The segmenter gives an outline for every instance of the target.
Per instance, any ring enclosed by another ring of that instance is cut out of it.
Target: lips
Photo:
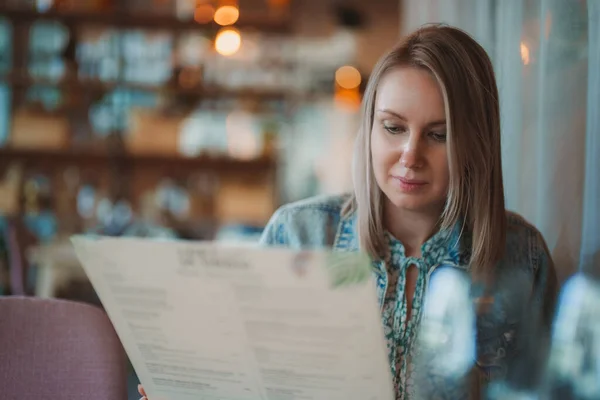
[[[408,185],[412,185],[419,186],[427,184],[427,182],[422,180],[415,179],[411,179],[403,177],[393,176],[393,178],[403,184]]]
[[[398,188],[401,192],[408,194],[415,193],[419,193],[427,184],[427,182],[422,180],[405,178],[406,177],[401,177],[393,176],[392,178],[397,182]]]

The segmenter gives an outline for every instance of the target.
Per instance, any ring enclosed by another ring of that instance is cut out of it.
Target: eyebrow
[[[376,111],[384,113],[389,114],[405,122],[409,120],[401,114],[398,113],[388,109],[377,109]],[[445,125],[447,120],[443,119],[439,120],[433,121],[427,124],[427,126],[430,126]]]

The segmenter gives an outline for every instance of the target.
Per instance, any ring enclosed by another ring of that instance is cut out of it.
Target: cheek
[[[374,168],[378,168],[385,172],[397,161],[399,156],[394,148],[390,145],[389,141],[386,141],[381,133],[374,130],[371,135],[371,155]]]
[[[449,167],[447,157],[444,155],[438,157],[433,160],[435,160],[432,164],[432,168],[435,178],[438,187],[440,191],[447,191],[449,184]]]

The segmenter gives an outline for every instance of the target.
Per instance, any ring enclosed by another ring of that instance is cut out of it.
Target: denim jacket
[[[493,283],[483,297],[481,287],[472,284],[471,295],[477,305],[482,298],[488,299],[488,307],[478,307],[476,343],[477,350],[472,377],[467,388],[453,390],[446,385],[439,384],[439,390],[431,389],[428,394],[437,398],[457,399],[477,396],[490,381],[509,381],[515,384],[529,384],[537,378],[546,348],[556,294],[556,276],[551,259],[541,234],[521,217],[507,211],[507,235],[505,256],[496,267]],[[288,247],[294,249],[306,249],[331,248],[335,251],[359,251],[355,215],[342,216],[341,211],[348,196],[321,196],[282,206],[273,216],[265,229],[261,241],[262,245]],[[468,273],[469,247],[468,235],[460,235],[459,230],[454,229],[457,241],[461,244],[458,251],[448,251],[439,263]],[[373,261],[373,269],[380,305],[384,304],[388,282],[385,261]],[[408,394],[398,393],[397,399],[411,398]],[[434,265],[428,273],[428,278],[435,269],[442,265]],[[430,381],[428,385],[434,387],[437,381]],[[423,253],[424,259],[432,256]],[[537,321],[533,327],[531,321]]]

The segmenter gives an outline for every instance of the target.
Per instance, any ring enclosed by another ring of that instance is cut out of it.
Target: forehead
[[[429,72],[421,68],[409,67],[399,67],[388,71],[382,78],[377,88],[377,92],[375,102],[376,110],[386,109],[396,113],[401,114],[408,118],[417,117],[420,119],[439,119],[445,116],[444,100],[440,86],[434,76]]]

